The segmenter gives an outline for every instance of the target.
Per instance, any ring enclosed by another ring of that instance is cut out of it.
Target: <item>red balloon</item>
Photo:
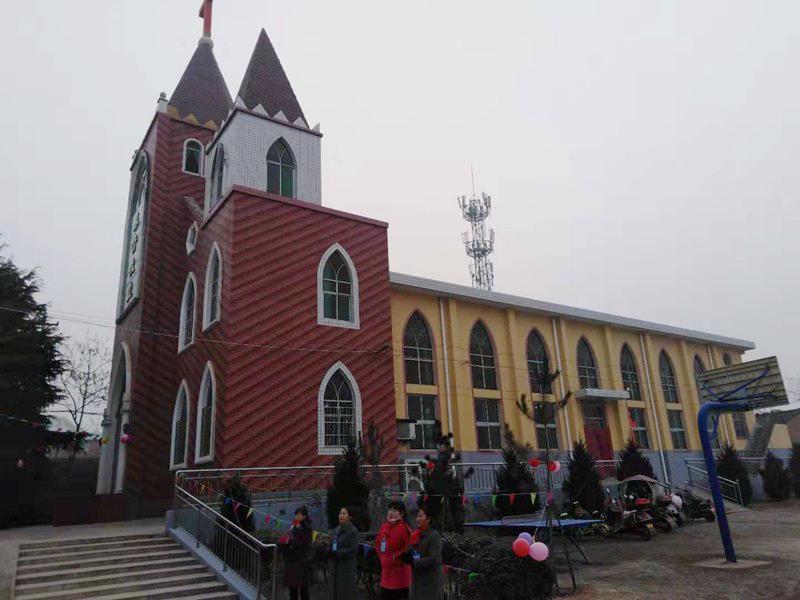
[[[435,466],[434,463],[429,461],[426,465],[426,468],[430,471],[434,470]]]
[[[539,459],[535,458],[531,458],[528,462],[529,465],[534,469],[540,466],[541,462]]]
[[[512,550],[516,556],[522,558],[528,556],[529,553],[530,543],[523,538],[518,538],[513,542],[512,546]]]
[[[547,467],[549,471],[554,472],[559,468],[554,461],[550,461],[552,462],[549,462]]]

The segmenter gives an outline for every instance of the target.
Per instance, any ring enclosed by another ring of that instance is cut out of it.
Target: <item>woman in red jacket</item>
[[[376,548],[381,564],[381,600],[396,600],[407,599],[412,577],[412,568],[403,562],[402,555],[410,549],[411,533],[410,527],[405,523],[405,504],[396,501],[389,504],[386,522],[382,525],[376,538]]]

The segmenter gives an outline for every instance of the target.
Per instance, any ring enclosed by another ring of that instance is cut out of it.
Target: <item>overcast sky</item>
[[[759,348],[750,357],[777,354],[786,380],[800,377],[800,164],[800,4],[794,0],[740,1],[468,2],[464,0],[427,2],[216,0],[214,10],[215,54],[234,96],[262,25],[268,31],[310,124],[320,121],[323,133],[323,204],[388,221],[392,270],[468,284],[468,269],[459,233],[465,229],[455,198],[471,191],[470,164],[474,164],[477,188],[493,195],[492,227],[496,230],[495,290],[753,340]],[[0,235],[21,267],[38,267],[45,286],[42,296],[54,309],[113,319],[131,159],[154,113],[159,92],[171,94],[201,35],[200,0],[72,1],[28,0],[5,3],[0,50],[0,102],[4,139],[0,147]],[[80,337],[87,326],[62,323],[68,334]]]

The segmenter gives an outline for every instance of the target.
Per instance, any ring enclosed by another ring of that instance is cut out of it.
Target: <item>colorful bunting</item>
[[[513,505],[516,495],[517,494],[511,493],[509,496],[509,504],[510,506]]]

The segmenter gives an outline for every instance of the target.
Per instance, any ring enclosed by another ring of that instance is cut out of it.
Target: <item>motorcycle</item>
[[[688,489],[684,488],[676,491],[676,495],[681,498],[682,504],[682,510],[688,519],[704,519],[710,523],[716,520],[715,510],[711,501],[697,496]]]

